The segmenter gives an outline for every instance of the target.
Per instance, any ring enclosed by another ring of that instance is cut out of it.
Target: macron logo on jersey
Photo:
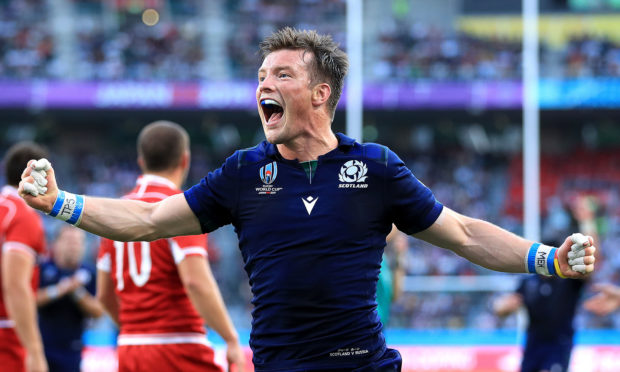
[[[308,215],[310,215],[318,199],[318,197],[316,198],[311,197],[313,196],[309,196],[305,198],[302,198],[302,200],[306,209],[308,213]]]

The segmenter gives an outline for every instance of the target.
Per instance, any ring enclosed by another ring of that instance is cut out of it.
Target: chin
[[[282,143],[281,139],[276,136],[266,136],[266,140],[270,143],[275,145],[278,144]]]
[[[267,141],[273,144],[277,144],[282,143],[282,137],[280,132],[276,132],[272,130],[271,131],[266,129],[264,131],[265,137]]]

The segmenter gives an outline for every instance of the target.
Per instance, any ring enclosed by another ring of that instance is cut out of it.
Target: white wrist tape
[[[541,243],[533,243],[525,259],[525,264],[526,272],[531,273],[535,273],[548,276],[558,275],[556,271],[554,259],[555,259],[555,253],[557,248],[552,247],[540,244]]]
[[[82,216],[85,203],[85,199],[83,195],[78,195],[59,190],[56,200],[49,215],[56,218],[76,226],[79,226]]]

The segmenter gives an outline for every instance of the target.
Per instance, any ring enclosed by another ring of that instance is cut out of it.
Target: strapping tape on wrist
[[[80,224],[84,206],[85,200],[83,195],[78,195],[59,190],[56,200],[49,214],[51,216],[76,226]]]
[[[530,248],[525,259],[525,265],[527,273],[535,273],[547,276],[556,276],[563,277],[560,270],[557,255],[557,248],[548,246],[538,243],[534,243]]]

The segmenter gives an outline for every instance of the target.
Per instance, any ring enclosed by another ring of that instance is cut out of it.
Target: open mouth
[[[265,118],[268,123],[278,119],[282,117],[283,113],[283,109],[281,105],[276,101],[272,99],[264,99],[260,101],[263,112]]]

